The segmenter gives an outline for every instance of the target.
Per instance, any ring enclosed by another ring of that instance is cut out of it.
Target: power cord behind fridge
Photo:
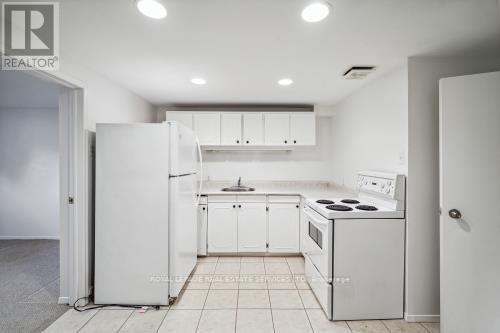
[[[78,312],[82,312],[90,310],[103,308],[110,307],[119,307],[137,309],[141,309],[145,308],[145,307],[138,305],[130,305],[114,304],[98,305],[86,307],[81,306],[77,306],[77,304],[80,300],[87,299],[90,301],[93,300],[91,296],[86,296],[78,299],[74,302],[73,306],[72,306],[74,310]],[[157,305],[156,305],[152,307],[155,309],[159,311],[160,307],[161,306]]]

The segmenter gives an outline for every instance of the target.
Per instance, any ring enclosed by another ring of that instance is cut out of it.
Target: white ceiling
[[[404,64],[408,56],[425,55],[448,55],[471,51],[476,54],[498,52],[500,48],[500,18],[497,0],[330,0],[333,11],[325,21],[314,24],[301,21],[300,12],[310,0],[165,0],[169,16],[163,20],[152,20],[140,14],[136,9],[133,0],[62,0],[61,5],[62,20],[61,39],[62,56],[68,55],[75,60],[95,70],[157,105],[219,103],[333,104],[367,82]],[[374,65],[379,69],[366,81],[347,81],[342,79],[342,73],[352,65]],[[276,81],[283,77],[291,77],[296,83],[287,87],[277,86]],[[196,76],[204,77],[209,82],[204,86],[194,86],[189,80]]]

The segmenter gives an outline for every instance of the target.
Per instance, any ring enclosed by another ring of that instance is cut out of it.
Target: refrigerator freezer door
[[[170,297],[177,297],[185,282],[196,265],[197,255],[197,220],[196,175],[186,175],[188,176],[175,177],[171,178],[170,187],[170,197],[169,206],[171,207],[170,214],[169,232],[170,246],[170,277],[172,282],[170,286]]]
[[[171,129],[171,137],[170,146],[171,152],[170,171],[170,175],[184,175],[197,173],[199,168],[198,163],[198,149],[196,141],[196,135],[192,130],[177,122],[167,122]]]
[[[168,167],[169,159],[168,143],[169,139],[169,128],[162,124],[98,124],[96,138],[96,181],[95,262],[95,304],[106,304],[168,305],[168,259],[169,255],[168,224],[169,178],[165,171]]]

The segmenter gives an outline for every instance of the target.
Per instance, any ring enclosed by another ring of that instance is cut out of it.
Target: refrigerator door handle
[[[203,177],[203,164],[201,148],[200,143],[198,137],[196,137],[196,142],[198,150],[198,154],[200,163],[200,167],[199,172],[200,178],[198,191],[197,200],[196,206],[198,206],[200,202],[201,196],[202,187]]]

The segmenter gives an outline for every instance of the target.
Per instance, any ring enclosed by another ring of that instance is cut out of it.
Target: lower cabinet
[[[292,253],[299,252],[299,211],[300,207],[298,203],[274,203],[269,204],[268,223],[269,252],[279,253],[283,252],[288,253]]]
[[[225,253],[238,252],[238,247],[237,238],[238,234],[237,227],[237,213],[236,204],[228,203],[209,203],[209,212],[208,217],[209,221],[208,226],[208,251],[211,252]]]
[[[266,252],[266,203],[242,203],[238,205],[238,252]]]
[[[299,253],[300,236],[299,232],[300,198],[296,197],[290,197],[282,199],[275,197],[266,204],[266,199],[245,199],[237,197],[227,198],[228,202],[224,202],[226,198],[218,196],[208,200],[208,225],[207,240],[209,253],[263,253],[267,252],[274,253]],[[296,202],[282,202],[278,200],[296,200]],[[243,200],[251,201],[255,202],[243,202]]]

